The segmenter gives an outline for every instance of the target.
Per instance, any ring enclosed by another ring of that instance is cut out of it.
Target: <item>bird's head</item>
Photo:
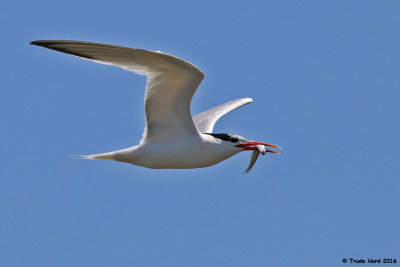
[[[254,141],[248,140],[238,135],[222,133],[206,133],[209,135],[213,136],[213,137],[227,142],[232,144],[235,147],[243,149],[244,151],[249,150],[258,151],[262,153],[263,155],[267,153],[270,153],[279,154],[278,152],[264,148],[267,147],[272,147],[276,148],[281,149],[280,147],[269,143]]]
[[[237,147],[241,148],[244,150],[249,150],[258,151],[262,153],[264,156],[267,152],[270,153],[279,154],[279,152],[278,152],[264,148],[267,147],[272,147],[276,148],[281,149],[281,147],[268,143],[255,141],[245,140],[244,141],[234,146]]]
[[[272,147],[281,149],[279,148],[281,147],[268,143],[248,140],[242,137],[237,135],[221,133],[222,134],[209,133],[205,133],[212,136],[217,139],[221,140],[224,145],[229,147],[230,149],[234,148],[236,153],[249,150],[253,151],[249,165],[245,172],[248,173],[252,168],[257,160],[260,153],[264,155],[268,153],[280,154],[277,151],[270,150],[265,147]]]

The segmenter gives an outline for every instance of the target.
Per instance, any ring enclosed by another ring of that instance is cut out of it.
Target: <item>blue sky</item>
[[[46,1],[7,1],[1,8],[1,115],[0,260],[2,266],[343,266],[342,258],[400,258],[399,169],[400,59],[400,2],[394,0],[376,1],[191,1]],[[204,71],[206,76],[192,102],[193,114],[239,97],[252,97],[255,102],[232,113],[217,123],[215,131],[239,134],[249,139],[269,142],[284,147],[281,154],[261,157],[249,175],[242,175],[250,159],[250,153],[242,153],[214,167],[192,170],[152,170],[120,163],[71,159],[70,155],[99,153],[136,145],[144,128],[143,96],[146,78],[112,67],[93,63],[60,53],[29,45],[30,40],[65,39],[101,42],[166,52],[190,61]]]

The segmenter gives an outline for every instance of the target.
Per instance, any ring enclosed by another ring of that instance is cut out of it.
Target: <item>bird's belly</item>
[[[212,146],[205,144],[197,144],[181,146],[175,144],[170,146],[164,144],[163,147],[150,145],[145,147],[140,156],[133,164],[154,169],[185,169],[209,167],[229,158],[239,152],[235,150],[231,151],[222,151]]]

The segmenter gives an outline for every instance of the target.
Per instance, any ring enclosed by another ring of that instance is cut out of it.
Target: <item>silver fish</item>
[[[263,145],[258,145],[256,146],[258,150],[259,151],[255,150],[253,151],[250,162],[248,167],[245,171],[244,173],[248,173],[252,168],[257,160],[260,154],[265,155],[267,152],[266,147]]]
[[[267,150],[265,146],[263,145],[256,145],[256,146],[259,151],[259,153],[260,151],[262,155],[265,155],[267,152]]]

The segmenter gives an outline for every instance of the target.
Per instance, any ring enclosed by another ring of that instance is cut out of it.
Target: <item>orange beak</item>
[[[253,150],[257,151],[258,150],[257,145],[260,145],[272,147],[276,148],[281,149],[281,147],[271,144],[262,142],[253,141],[249,141],[246,143],[237,145],[234,147],[239,147],[244,149],[245,150]],[[265,151],[271,153],[278,154],[280,153],[271,150],[265,149]]]

